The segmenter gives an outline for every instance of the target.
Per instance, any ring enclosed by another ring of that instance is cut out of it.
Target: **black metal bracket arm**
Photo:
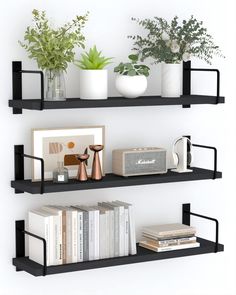
[[[43,110],[44,108],[44,75],[42,71],[22,70],[22,62],[18,61],[13,61],[12,64],[12,86],[13,100],[16,101],[22,100],[22,74],[26,73],[27,74],[39,74],[40,76],[41,96],[40,110]],[[14,108],[13,109],[13,114],[22,114],[22,109]]]
[[[216,100],[216,104],[220,103],[219,102],[220,92],[220,71],[217,69],[196,68],[191,68],[191,61],[187,61],[189,62],[183,62],[183,95],[191,95],[191,73],[192,71],[207,72],[216,72],[217,76],[217,83]],[[191,106],[189,105],[183,105],[184,108],[188,108]]]
[[[36,157],[30,155],[24,154],[24,146],[22,145],[15,145],[14,148],[15,167],[15,180],[24,180],[24,158],[27,158],[35,160],[40,161],[41,165],[41,171],[40,190],[40,194],[43,194],[44,192],[45,179],[44,178],[44,161],[42,158]],[[16,190],[15,189],[15,193],[23,193],[22,191]]]
[[[195,213],[191,212],[190,209],[190,204],[188,203],[182,205],[182,223],[186,225],[190,225],[190,217],[191,215],[194,216],[205,219],[215,222],[216,227],[215,228],[215,253],[219,252],[218,251],[219,237],[219,223],[217,219]]]
[[[213,180],[217,179],[216,178],[217,172],[217,149],[215,147],[203,145],[196,144],[192,144],[193,147],[208,149],[213,150],[214,152],[214,165]]]
[[[24,220],[19,220],[21,221],[16,221],[15,224],[16,252],[16,256],[17,258],[21,257],[25,257],[25,235],[27,235],[39,240],[42,241],[43,245],[43,276],[46,276],[47,274],[47,244],[45,239],[39,236],[29,232],[25,230],[25,224]],[[20,269],[17,269],[17,271],[20,271]]]

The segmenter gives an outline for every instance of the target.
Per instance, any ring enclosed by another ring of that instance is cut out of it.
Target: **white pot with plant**
[[[39,68],[45,71],[45,99],[55,101],[66,99],[66,94],[64,77],[64,73],[68,67],[68,63],[74,62],[75,58],[75,52],[74,50],[76,46],[84,48],[84,44],[85,38],[81,31],[85,24],[88,14],[81,16],[76,16],[76,18],[69,23],[67,23],[63,26],[58,28],[53,28],[49,23],[45,11],[41,12],[35,9],[32,11],[33,17],[33,26],[27,28],[24,38],[24,42],[20,42],[21,46],[29,53],[29,57],[36,60]]]
[[[74,63],[80,68],[79,83],[80,99],[93,100],[102,100],[108,98],[108,74],[107,69],[103,69],[110,63],[112,58],[106,58],[100,54],[103,54],[97,50],[96,45],[87,52],[81,54],[81,59]]]
[[[150,68],[147,66],[142,64],[138,64],[139,57],[135,54],[132,54],[128,56],[130,62],[126,63],[122,63],[122,62],[117,66],[114,69],[114,73],[115,72],[119,74],[116,78],[115,84],[118,91],[121,95],[127,98],[135,98],[141,96],[146,91],[147,87],[147,78],[145,77],[149,76],[149,72]]]
[[[214,44],[212,36],[207,33],[207,29],[202,25],[204,23],[197,21],[192,15],[189,20],[183,20],[182,24],[178,22],[178,18],[176,15],[169,24],[165,19],[157,17],[153,19],[148,19],[140,20],[135,18],[131,18],[148,31],[147,37],[135,36],[128,36],[134,40],[135,49],[141,54],[141,60],[144,60],[149,57],[153,58],[155,63],[162,63],[162,72],[161,95],[164,97],[178,97],[181,95],[182,67],[182,61],[188,61],[192,57],[196,57],[205,60],[209,65],[214,54],[223,57],[223,56],[218,46]]]

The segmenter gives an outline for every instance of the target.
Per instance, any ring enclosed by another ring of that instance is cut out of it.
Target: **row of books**
[[[121,201],[115,201],[111,202],[105,202],[99,203],[95,206],[45,206],[29,212],[28,225],[29,232],[30,232],[45,239],[47,244],[47,265],[56,265],[116,257],[132,255],[136,255],[136,245],[135,226],[132,205]],[[42,241],[30,236],[29,239],[29,258],[39,264],[43,264],[43,250]]]
[[[191,248],[199,247],[200,245],[195,235],[196,234],[196,230],[194,227],[178,223],[173,224],[168,224],[156,225],[143,228],[142,234],[143,240],[139,242],[139,246],[157,252],[161,252],[177,250]]]

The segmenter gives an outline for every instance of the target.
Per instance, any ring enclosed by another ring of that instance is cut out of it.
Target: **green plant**
[[[37,63],[39,68],[43,69],[54,70],[66,70],[69,63],[74,61],[75,54],[74,50],[75,46],[84,48],[84,44],[85,38],[81,31],[87,21],[88,13],[83,16],[78,16],[70,22],[58,28],[54,28],[50,25],[46,15],[45,10],[41,12],[35,9],[32,11],[33,19],[33,24],[31,27],[27,27],[24,37],[24,42],[19,41],[22,47],[26,49],[29,54],[29,58],[35,59]]]
[[[87,70],[100,70],[104,68],[106,66],[111,63],[112,58],[107,58],[103,56],[101,56],[102,52],[97,50],[96,46],[92,47],[94,48],[90,48],[89,52],[84,52],[86,53],[81,54],[81,59],[75,62],[75,63],[80,69]]]
[[[149,72],[150,68],[148,66],[140,64],[138,64],[139,56],[136,54],[132,54],[128,56],[128,57],[131,62],[127,63],[122,63],[122,62],[117,66],[114,68],[114,72],[118,73],[122,75],[135,76],[140,75],[149,76]]]
[[[207,33],[207,29],[203,26],[203,22],[198,22],[192,15],[189,20],[183,20],[182,23],[178,23],[178,18],[176,15],[169,24],[165,19],[158,17],[154,17],[154,19],[147,19],[141,20],[134,18],[131,19],[135,21],[147,31],[146,38],[139,35],[129,37],[136,41],[134,43],[135,48],[141,55],[141,60],[144,60],[149,57],[153,58],[155,63],[163,62],[170,63],[177,63],[189,60],[193,56],[204,60],[210,64],[214,54],[223,57],[223,56],[218,46],[214,44],[212,36]]]

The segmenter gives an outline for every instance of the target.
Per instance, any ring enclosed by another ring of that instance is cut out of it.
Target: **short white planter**
[[[146,91],[147,87],[147,79],[144,75],[130,76],[122,75],[118,75],[115,82],[116,88],[121,95],[127,98],[135,98],[141,96]]]
[[[107,99],[108,95],[108,75],[107,70],[103,69],[105,70],[80,70],[79,81],[79,87],[80,97],[81,99],[92,100],[100,100]]]
[[[181,93],[182,72],[182,64],[174,64],[162,63],[161,74],[161,96],[164,97],[180,97]]]

